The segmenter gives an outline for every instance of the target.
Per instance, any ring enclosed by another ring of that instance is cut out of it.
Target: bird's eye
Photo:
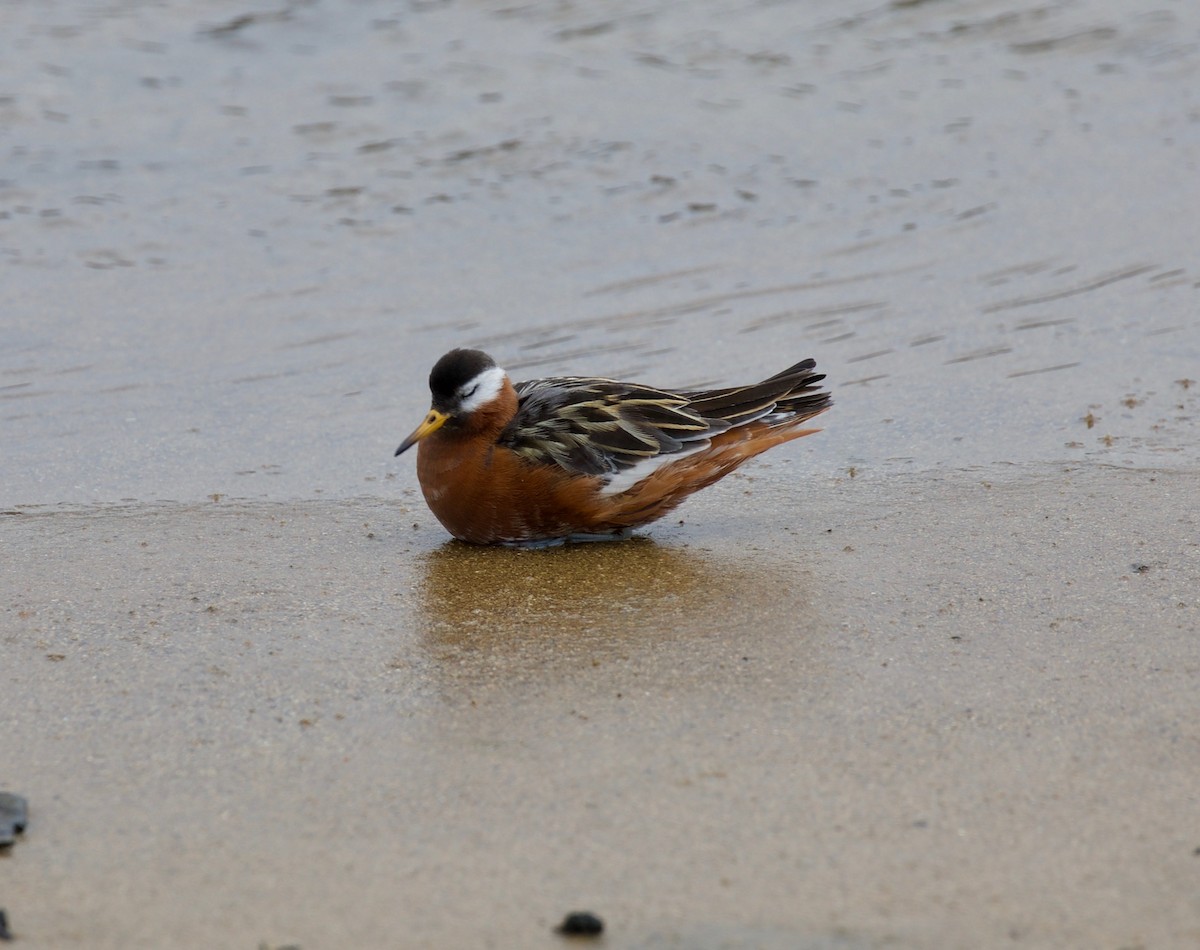
[[[470,390],[466,391],[461,394],[461,399],[468,399],[474,395],[477,391],[480,385],[476,384],[470,388]]]

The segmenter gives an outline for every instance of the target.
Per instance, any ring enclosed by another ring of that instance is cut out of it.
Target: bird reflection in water
[[[734,590],[716,563],[702,555],[662,546],[647,538],[634,538],[623,543],[577,544],[532,551],[479,547],[454,541],[427,554],[418,595],[427,638],[444,646],[473,649],[526,642],[578,640],[616,644],[695,623],[697,613],[706,612]]]

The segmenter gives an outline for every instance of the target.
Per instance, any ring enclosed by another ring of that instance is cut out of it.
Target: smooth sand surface
[[[176,4],[68,1],[0,6],[0,788],[29,798],[29,829],[0,861],[0,901],[19,947],[57,948],[554,948],[563,914],[590,909],[607,922],[602,947],[692,950],[1048,947],[1159,950],[1200,946],[1200,312],[1196,212],[1200,202],[1200,6],[1173,0],[1148,9],[1122,0],[760,3],[211,2]],[[637,541],[539,551],[477,550],[450,542],[421,502],[411,459],[391,454],[427,408],[427,369],[454,345],[482,345],[515,375],[600,374],[689,387],[749,382],[813,355],[836,396],[821,433],[775,451],[691,501]]]
[[[1013,471],[991,478],[806,481],[796,486],[783,465],[753,479],[731,480],[654,539],[530,552],[470,548],[397,521],[395,506],[375,501],[152,507],[13,515],[4,518],[4,551],[20,551],[20,569],[3,571],[5,772],[32,801],[35,821],[4,865],[4,899],[29,946],[146,947],[176,946],[553,947],[559,916],[586,907],[608,921],[608,947],[1186,946],[1197,938],[1197,627],[1200,622],[1200,489],[1194,476],[1098,469]],[[799,491],[807,498],[802,522],[785,526],[772,513]]]

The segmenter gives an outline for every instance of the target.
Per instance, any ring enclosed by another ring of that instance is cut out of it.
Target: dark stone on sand
[[[0,941],[10,941],[14,938],[8,928],[8,923],[6,913],[3,909],[0,909]]]
[[[16,835],[24,831],[27,823],[27,803],[24,798],[16,794],[0,791],[0,848],[11,846],[16,841]]]
[[[585,936],[590,937],[599,935],[603,932],[604,924],[600,918],[589,912],[573,912],[566,915],[562,922],[556,929],[557,933],[567,936]]]

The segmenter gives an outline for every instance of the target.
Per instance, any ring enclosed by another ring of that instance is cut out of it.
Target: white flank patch
[[[708,438],[689,444],[680,451],[669,454],[662,454],[643,459],[632,466],[612,476],[599,492],[603,495],[614,495],[627,491],[662,467],[708,448],[710,444]]]
[[[499,367],[490,367],[459,388],[459,395],[466,393],[472,393],[467,397],[463,397],[458,409],[463,414],[468,414],[495,399],[501,391],[506,375],[505,371]]]

